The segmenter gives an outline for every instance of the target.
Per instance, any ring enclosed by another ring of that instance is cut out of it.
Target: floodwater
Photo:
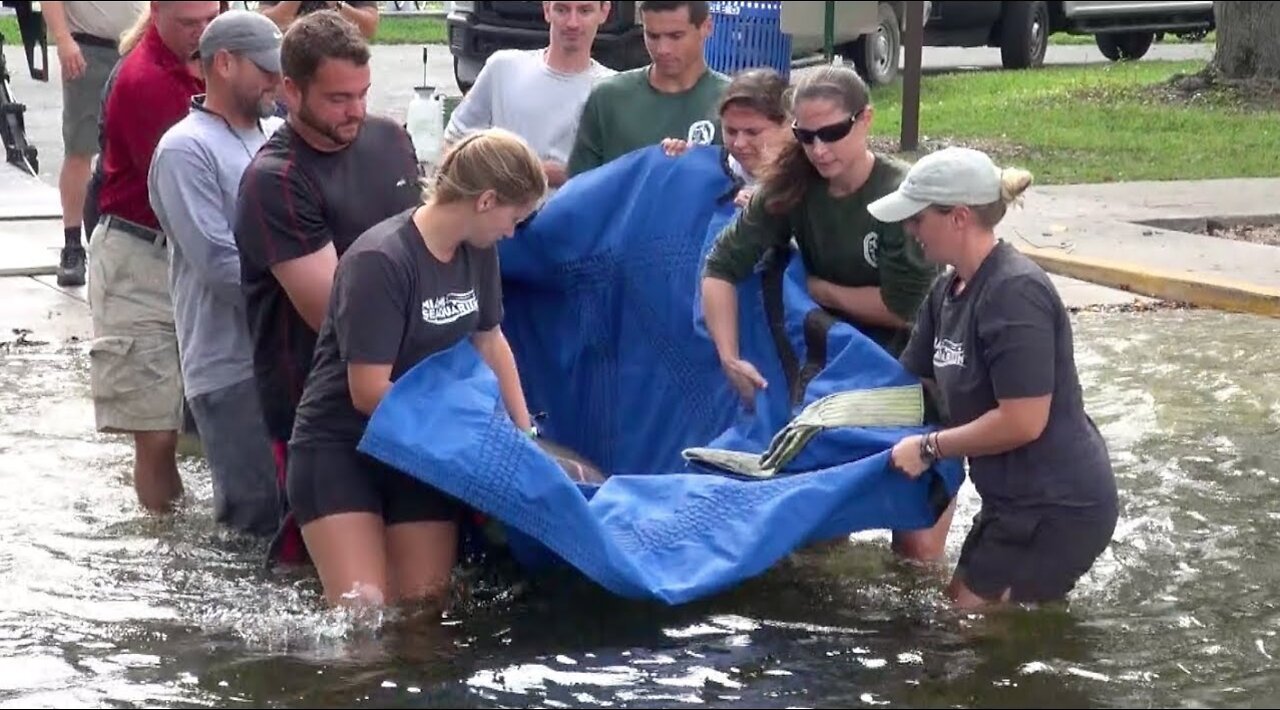
[[[1120,481],[1122,512],[1113,545],[1079,586],[1069,607],[972,616],[949,612],[937,596],[950,571],[898,564],[886,553],[886,533],[865,533],[831,553],[800,555],[729,594],[677,609],[617,600],[572,577],[526,584],[496,573],[469,582],[443,623],[404,615],[360,619],[321,608],[318,585],[308,575],[263,576],[261,546],[226,534],[211,522],[208,473],[196,458],[182,462],[190,500],[177,516],[156,520],[139,511],[130,485],[131,449],[123,440],[93,434],[86,358],[79,347],[17,347],[0,353],[0,705],[16,707],[188,707],[685,706],[822,707],[901,706],[1063,706],[1260,707],[1280,701],[1280,412],[1280,341],[1274,321],[1205,311],[1077,315],[1077,348],[1089,409],[1109,442]],[[949,543],[952,564],[978,501],[967,485]]]

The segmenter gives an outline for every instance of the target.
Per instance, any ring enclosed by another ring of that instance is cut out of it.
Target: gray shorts
[[[1093,508],[1046,507],[1032,509],[995,511],[984,509],[975,516],[973,525],[963,545],[956,573],[971,591],[989,601],[999,600],[1007,589],[1012,603],[1044,603],[1064,600],[1081,577],[1087,572],[1110,543],[1119,514],[1113,505]]]
[[[86,64],[84,73],[74,81],[63,81],[63,101],[62,128],[65,154],[74,156],[91,157],[99,152],[99,132],[98,127],[104,88],[114,66],[119,59],[119,54],[113,49],[80,43],[79,47]]]
[[[190,397],[189,405],[212,476],[215,520],[241,532],[267,537],[277,532],[281,514],[281,504],[274,456],[263,419],[255,380],[251,378],[229,387]]]

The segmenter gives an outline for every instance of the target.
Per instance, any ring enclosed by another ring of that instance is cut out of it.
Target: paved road
[[[12,89],[20,101],[27,105],[26,120],[29,138],[39,150],[41,179],[55,186],[63,155],[61,141],[61,98],[59,70],[55,54],[51,52],[50,83],[33,82],[26,72],[25,59],[19,49],[6,45],[5,53],[14,78]],[[375,46],[373,50],[374,82],[370,102],[372,110],[402,119],[415,87],[423,83],[423,46]],[[923,66],[930,72],[991,69],[1000,67],[999,50],[986,48],[925,48]],[[425,81],[451,92],[458,92],[452,73],[452,58],[445,46],[429,46]],[[1093,45],[1051,46],[1045,62],[1054,65],[1103,63],[1107,61]],[[1208,59],[1212,53],[1211,45],[1168,44],[1154,46],[1147,58],[1155,60]],[[0,164],[0,170],[12,170],[9,166]]]

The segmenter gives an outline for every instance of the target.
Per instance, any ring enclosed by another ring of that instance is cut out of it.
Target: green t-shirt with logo
[[[901,223],[881,223],[869,214],[866,207],[877,199],[896,190],[910,167],[902,161],[877,153],[873,168],[864,186],[850,195],[832,197],[824,180],[815,179],[806,191],[803,200],[787,214],[772,214],[764,208],[769,195],[759,189],[747,207],[720,233],[704,266],[704,275],[736,283],[746,279],[769,248],[785,245],[794,237],[807,274],[846,287],[879,287],[887,308],[909,323],[914,322],[918,309],[941,269],[927,262],[917,241],[905,232]],[[864,332],[896,355],[905,344],[907,333],[877,328],[863,328]]]
[[[634,150],[659,143],[666,138],[678,138],[701,144],[722,144],[716,108],[729,81],[728,77],[709,68],[691,89],[678,93],[664,93],[654,89],[649,80],[650,65],[620,73],[601,82],[594,88],[584,106],[568,168],[572,176],[600,166]]]

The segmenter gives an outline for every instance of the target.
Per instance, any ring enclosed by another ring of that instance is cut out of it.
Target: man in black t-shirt
[[[322,11],[301,18],[287,31],[282,46],[283,90],[290,107],[288,121],[260,150],[241,180],[235,229],[251,335],[254,345],[255,374],[268,431],[275,444],[281,483],[285,474],[285,444],[292,434],[294,413],[311,366],[316,337],[327,308],[338,258],[357,237],[372,226],[420,203],[419,173],[411,138],[395,121],[366,114],[366,96],[370,84],[369,49],[356,27],[332,11]],[[295,537],[276,553],[281,559],[300,560],[301,542]]]

